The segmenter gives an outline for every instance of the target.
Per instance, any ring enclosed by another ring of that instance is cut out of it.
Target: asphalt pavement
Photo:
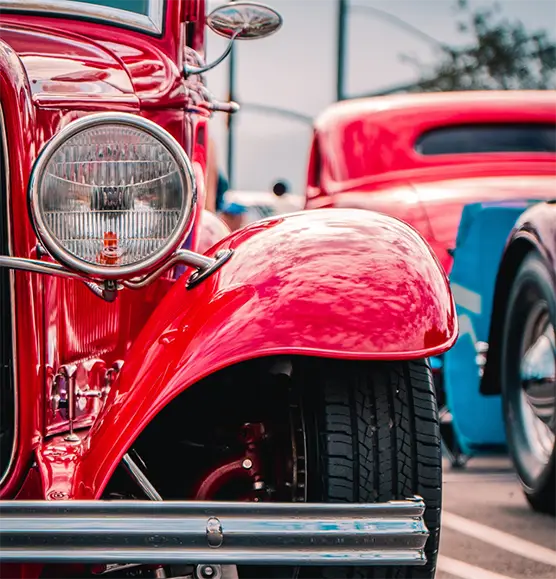
[[[464,469],[453,470],[446,461],[444,467],[444,499],[441,544],[437,579],[556,579],[556,519],[532,511],[524,497],[509,460],[504,457],[471,459]]]

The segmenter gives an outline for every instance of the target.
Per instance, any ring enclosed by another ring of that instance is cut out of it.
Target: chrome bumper
[[[193,563],[270,565],[421,565],[426,562],[424,548],[429,534],[423,519],[425,504],[418,496],[409,500],[370,504],[338,504],[117,501],[0,501],[0,562],[83,563]]]

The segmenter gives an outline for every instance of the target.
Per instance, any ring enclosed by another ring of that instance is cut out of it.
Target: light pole
[[[343,100],[344,96],[345,76],[345,62],[347,27],[348,5],[348,0],[338,0],[338,19],[337,42],[337,72],[336,97],[338,101]]]
[[[227,135],[227,175],[230,188],[233,188],[234,176],[234,136],[233,132],[234,126],[234,114],[229,114],[227,125],[228,130]],[[235,83],[236,69],[235,45],[233,45],[229,57],[228,80],[228,100],[231,102],[236,100],[236,92]]]
[[[259,104],[244,103],[240,103],[244,109],[251,109],[272,114],[286,117],[308,125],[312,126],[313,118],[294,111],[287,109]],[[229,187],[233,190],[235,177],[234,172],[234,165],[235,161],[234,152],[234,130],[235,114],[229,114],[227,121],[227,172]],[[228,100],[238,102],[236,95],[236,61],[235,46],[233,46],[229,56],[228,77]],[[345,3],[346,0],[341,0]]]

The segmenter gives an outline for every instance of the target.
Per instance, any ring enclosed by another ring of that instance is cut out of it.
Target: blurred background
[[[236,42],[232,58],[207,74],[209,86],[218,98],[230,95],[243,106],[242,110],[230,119],[225,115],[214,115],[212,128],[219,155],[219,164],[229,178],[231,189],[269,191],[276,180],[285,180],[295,195],[303,192],[312,119],[328,105],[337,100],[365,95],[422,90],[442,90],[493,88],[556,88],[556,2],[548,0],[369,0],[267,0],[284,18],[283,28],[275,35],[256,43]],[[208,31],[208,61],[217,57],[226,45],[225,40]],[[209,11],[221,4],[221,0],[209,0]]]

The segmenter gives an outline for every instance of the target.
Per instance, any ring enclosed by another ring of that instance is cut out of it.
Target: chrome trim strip
[[[160,35],[163,30],[164,6],[164,0],[150,0],[148,16],[128,11],[91,3],[79,2],[71,0],[0,0],[0,10],[5,9],[22,12],[45,13],[45,17],[52,13],[67,17],[82,17],[94,19],[114,25],[132,28],[143,32]]]
[[[12,370],[13,374],[14,398],[14,430],[11,456],[7,467],[4,473],[0,473],[0,489],[11,472],[15,461],[19,435],[19,408],[17,358],[15,297],[15,276],[13,270],[10,273],[10,289],[12,337],[12,349],[13,363]],[[5,119],[2,106],[0,103],[0,128],[4,162],[6,195],[8,244],[9,256],[13,255],[12,229],[10,215],[10,202],[11,196],[9,155],[5,125]]]
[[[424,548],[429,535],[424,520],[425,503],[419,496],[411,499],[384,503],[360,504],[138,501],[0,501],[0,560],[7,562],[25,561],[66,563],[76,561],[83,563],[183,563],[291,565],[422,565],[426,563]]]

